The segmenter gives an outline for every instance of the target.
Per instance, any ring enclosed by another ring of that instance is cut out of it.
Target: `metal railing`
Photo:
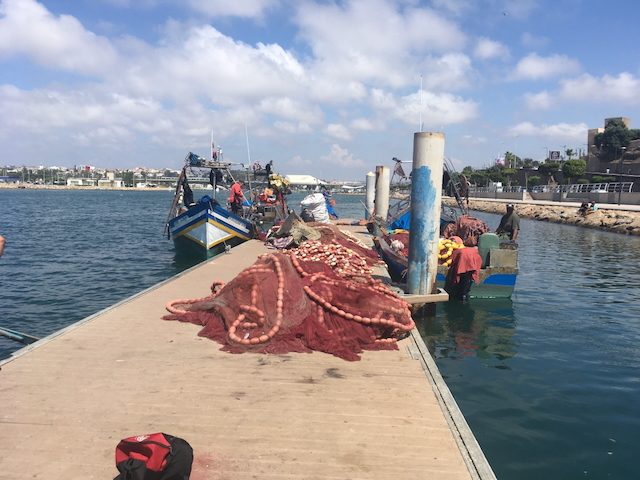
[[[618,193],[616,192],[628,193],[632,191],[634,182],[611,182],[607,183],[580,184],[558,185],[542,185],[531,187],[527,190],[526,188],[521,186],[475,187],[470,187],[470,193],[519,193],[527,191],[534,193],[557,193],[561,192],[572,193]]]

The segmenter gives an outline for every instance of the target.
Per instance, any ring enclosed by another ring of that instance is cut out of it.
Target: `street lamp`
[[[626,149],[626,147],[622,146],[621,149],[621,153],[618,171],[618,186],[619,192],[618,199],[618,205],[622,204],[621,203],[622,183],[620,174],[622,173],[623,161],[624,154]]]

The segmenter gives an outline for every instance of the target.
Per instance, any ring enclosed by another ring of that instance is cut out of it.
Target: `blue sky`
[[[246,0],[112,0],[74,1],[0,0],[0,164],[60,165],[89,164],[104,167],[180,167],[187,151],[208,155],[211,129],[227,160],[248,163],[245,129],[248,133],[252,163],[273,160],[280,173],[308,173],[327,179],[360,179],[377,164],[389,165],[392,157],[412,159],[412,139],[422,117],[424,130],[446,132],[445,154],[458,166],[485,167],[506,150],[541,161],[549,150],[586,149],[587,129],[601,126],[605,117],[628,116],[636,129],[640,124],[640,37],[635,24],[640,15],[640,2],[625,0],[610,2],[571,0],[350,0],[338,1]]]

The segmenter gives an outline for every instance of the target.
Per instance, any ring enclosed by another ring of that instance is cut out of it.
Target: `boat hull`
[[[252,224],[228,211],[216,204],[205,203],[196,205],[169,221],[169,231],[177,252],[190,255],[197,254],[211,257],[255,237],[255,230]]]

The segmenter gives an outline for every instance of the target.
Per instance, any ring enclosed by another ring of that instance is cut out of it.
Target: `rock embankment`
[[[515,210],[521,218],[524,218],[605,230],[617,233],[640,236],[640,212],[607,209],[599,206],[598,210],[584,217],[578,214],[578,208],[573,206],[547,205],[516,203]],[[469,199],[469,209],[503,215],[505,211],[505,203],[491,202],[474,199]],[[450,206],[456,206],[453,199],[443,197],[443,203]]]

